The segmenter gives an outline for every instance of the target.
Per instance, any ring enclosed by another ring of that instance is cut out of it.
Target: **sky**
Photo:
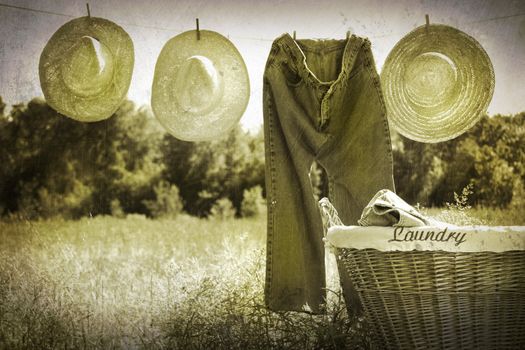
[[[251,0],[211,1],[199,0],[155,1],[89,0],[91,15],[108,19],[122,26],[132,38],[135,50],[135,66],[128,97],[139,105],[149,105],[155,62],[164,44],[172,37],[185,31],[195,29],[195,18],[199,18],[201,29],[217,31],[231,40],[243,57],[249,72],[251,88],[250,102],[241,120],[243,127],[256,131],[262,123],[262,79],[266,60],[273,40],[285,32],[292,33],[295,29],[297,38],[345,38],[347,31],[370,39],[377,67],[379,72],[390,50],[408,32],[425,23],[425,14],[429,14],[430,22],[451,25],[474,37],[486,50],[493,63],[496,79],[494,96],[488,110],[489,114],[514,114],[525,110],[525,0],[519,0],[404,0],[390,1],[368,0],[307,1]],[[87,15],[86,1],[66,0],[0,0],[0,95],[8,105],[29,101],[33,97],[42,96],[38,75],[38,63],[40,55],[48,40],[59,27],[73,18]],[[33,9],[57,14],[28,11],[2,6],[2,4]]]

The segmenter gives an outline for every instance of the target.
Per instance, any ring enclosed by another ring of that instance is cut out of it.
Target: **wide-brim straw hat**
[[[204,30],[197,31],[193,30],[178,35],[170,39],[163,48],[156,63],[152,89],[152,108],[156,117],[169,133],[183,141],[210,141],[223,136],[238,123],[246,108],[250,93],[248,72],[242,57],[236,48],[228,39],[216,32]],[[196,38],[199,33],[200,39]]]
[[[493,95],[494,85],[494,71],[488,55],[479,43],[472,37],[453,27],[437,24],[427,25],[417,28],[401,39],[390,52],[382,69],[381,80],[390,125],[407,138],[417,141],[431,143],[439,142],[455,138],[469,129],[485,114]]]
[[[49,40],[41,55],[39,65],[39,73],[42,90],[48,104],[58,112],[76,120],[86,122],[93,122],[108,118],[118,109],[126,95],[131,81],[134,62],[134,52],[132,40],[129,36],[120,26],[106,19],[94,17],[81,17],[68,22],[58,29]]]

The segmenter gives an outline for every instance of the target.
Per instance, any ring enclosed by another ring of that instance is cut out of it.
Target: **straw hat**
[[[240,54],[233,44],[225,37],[213,31],[200,30],[200,40],[197,40],[197,31],[187,31],[169,40],[162,49],[156,64],[152,90],[152,107],[155,115],[162,125],[175,137],[187,141],[206,141],[215,139],[225,134],[238,122],[245,110],[249,99],[249,79],[245,64]]]
[[[129,36],[121,27],[110,21],[101,18],[91,17],[81,17],[66,23],[55,32],[46,45],[40,57],[39,72],[41,87],[47,102],[52,108],[65,115],[78,121],[91,122],[102,120],[111,116],[119,107],[127,93],[131,80],[134,62],[134,55],[133,44]]]
[[[415,141],[433,143],[455,138],[473,126],[485,113],[493,95],[494,85],[494,74],[491,62],[487,54],[478,42],[468,35],[450,26],[433,24],[418,27],[399,41],[388,55],[381,74],[381,81],[390,124],[401,134]]]

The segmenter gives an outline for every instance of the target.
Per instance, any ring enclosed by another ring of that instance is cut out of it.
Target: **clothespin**
[[[350,31],[347,31],[346,34],[346,39],[348,40],[350,37]]]
[[[196,18],[196,26],[197,40],[200,40],[200,35],[199,20],[200,19]]]
[[[87,12],[88,18],[91,18],[90,9],[89,3],[86,3]]]
[[[427,14],[425,15],[426,25],[426,30],[427,34],[429,30],[429,23],[430,25],[429,20],[429,15]]]
[[[293,34],[293,39],[296,40],[296,32],[294,29]]]

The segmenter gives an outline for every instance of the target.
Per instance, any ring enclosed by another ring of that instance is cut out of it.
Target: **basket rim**
[[[525,226],[458,226],[454,225],[438,226],[419,226],[415,227],[399,226],[355,226],[333,225],[328,228],[325,240],[326,244],[336,248],[375,249],[379,251],[440,251],[462,253],[500,252],[515,251],[525,251]]]

